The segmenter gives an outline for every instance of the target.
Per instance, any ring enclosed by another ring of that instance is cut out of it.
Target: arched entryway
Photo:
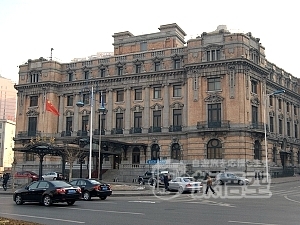
[[[171,159],[178,160],[182,159],[181,158],[181,152],[180,145],[178,143],[174,143],[173,145],[172,143],[171,150]]]
[[[221,140],[216,139],[212,139],[208,142],[207,149],[207,159],[222,159],[223,157],[223,152],[222,145],[220,141]]]
[[[153,144],[151,148],[151,160],[160,160],[160,148],[158,144]]]

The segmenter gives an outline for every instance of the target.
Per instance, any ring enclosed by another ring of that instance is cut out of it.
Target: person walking
[[[169,182],[169,178],[168,174],[165,174],[163,179],[165,190],[166,192],[168,190]]]
[[[4,173],[3,178],[3,184],[2,185],[5,192],[7,189],[7,185],[9,178],[9,174],[8,173]]]
[[[209,176],[207,176],[207,184],[205,194],[207,194],[209,189],[213,192],[214,195],[215,193],[215,192],[213,188],[212,187],[212,178]]]

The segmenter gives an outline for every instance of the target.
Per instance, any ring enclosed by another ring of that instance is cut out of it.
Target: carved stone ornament
[[[29,109],[27,113],[25,114],[30,117],[33,116],[38,116],[39,114],[39,112],[34,109]]]
[[[297,119],[295,119],[294,123],[297,124],[299,124],[299,120]]]
[[[281,121],[284,117],[282,113],[278,115],[278,119],[281,119]]]
[[[66,110],[64,113],[64,116],[73,116],[74,114],[74,112],[70,110]]]
[[[210,95],[204,99],[206,101],[204,102],[209,102],[213,103],[217,102],[221,102],[225,99],[224,98],[218,95],[214,94],[213,94],[211,95]]]
[[[181,109],[184,107],[184,104],[180,102],[175,102],[171,104],[170,107],[170,108]]]
[[[253,96],[250,101],[251,101],[251,104],[257,106],[259,106],[260,102],[257,96]]]
[[[120,113],[126,112],[125,111],[125,109],[120,106],[119,106],[113,110],[113,112]]]
[[[163,105],[156,103],[149,108],[157,110],[159,109],[163,109]]]
[[[273,110],[269,112],[269,116],[274,117],[275,113]]]
[[[139,112],[143,110],[145,108],[143,106],[139,105],[134,105],[131,109],[131,111]]]

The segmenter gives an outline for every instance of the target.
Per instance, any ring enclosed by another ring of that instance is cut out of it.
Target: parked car
[[[179,193],[190,192],[197,192],[201,191],[203,187],[202,182],[198,181],[194,181],[196,180],[192,177],[177,177],[169,181],[168,191],[178,191]]]
[[[85,179],[81,178],[79,179],[75,179],[69,182],[73,185],[79,186],[81,189],[82,194],[82,198],[85,200],[91,200],[92,197],[98,197],[102,200],[104,200],[113,193],[112,192],[110,185],[99,181],[95,179]]]
[[[14,178],[30,178],[32,182],[33,181],[38,181],[39,179],[39,175],[31,171],[19,171],[21,172],[16,172],[14,176]]]
[[[42,176],[43,181],[44,180],[56,180],[58,176],[63,176],[57,172],[49,172],[45,174]]]
[[[148,184],[154,186],[156,186],[157,175],[157,171],[152,171],[154,172],[147,171],[143,176],[139,176],[138,179],[138,183],[143,185]],[[165,178],[163,178],[165,174],[168,174],[168,171],[159,171],[159,185],[163,185],[164,184],[163,179]]]
[[[69,205],[73,205],[77,200],[81,199],[81,191],[80,187],[76,186],[72,186],[72,185],[62,180],[46,181],[40,180],[42,181],[35,181],[24,187],[15,191],[13,195],[13,199],[17,205],[21,205],[25,202],[37,202],[45,206],[49,206],[54,203],[61,202],[65,202]]]
[[[248,179],[244,177],[240,177],[233,173],[226,172],[222,172],[222,173],[217,174],[216,179],[216,183],[220,185],[222,185],[226,183],[236,183],[240,185],[248,185],[250,183],[249,179]]]

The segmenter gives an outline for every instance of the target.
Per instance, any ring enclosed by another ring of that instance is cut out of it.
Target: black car
[[[21,205],[25,202],[37,202],[45,206],[49,206],[54,203],[61,202],[65,202],[69,205],[73,205],[77,200],[81,199],[81,191],[80,187],[74,186],[64,181],[60,180],[56,180],[48,181],[43,180],[39,181],[35,181],[24,187],[15,191],[13,195],[13,199],[17,205]]]
[[[112,192],[110,185],[108,184],[103,183],[95,179],[85,179],[81,178],[83,179],[76,179],[71,181],[70,183],[73,185],[79,186],[81,189],[82,194],[82,198],[85,200],[91,200],[91,197],[98,197],[102,200],[104,200],[113,193]]]

